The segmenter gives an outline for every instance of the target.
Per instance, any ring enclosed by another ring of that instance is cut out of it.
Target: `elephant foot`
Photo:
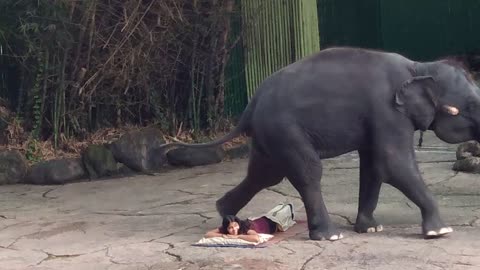
[[[325,240],[334,241],[339,240],[343,238],[343,234],[339,232],[335,229],[330,229],[332,230],[324,231],[316,230],[312,230],[309,232],[309,236],[311,240],[316,240],[321,241]]]
[[[222,198],[216,201],[216,209],[219,215],[223,217],[224,216],[232,214],[232,212],[226,204],[226,200],[225,202],[224,198]]]
[[[435,220],[424,221],[422,228],[422,232],[424,236],[425,239],[429,239],[441,237],[453,232],[452,228],[447,226],[438,218]]]
[[[354,230],[358,233],[368,233],[379,232],[383,231],[383,227],[382,225],[377,223],[375,219],[373,217],[369,218],[362,215],[358,215],[357,218],[356,222],[354,226]]]
[[[232,204],[232,201],[231,196],[227,196],[230,194],[227,194],[221,198],[216,201],[216,209],[220,216],[232,215],[236,215],[242,207],[237,204],[234,200]]]

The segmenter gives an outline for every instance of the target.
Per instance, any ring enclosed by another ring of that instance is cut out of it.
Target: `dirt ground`
[[[423,176],[438,200],[442,217],[455,230],[448,237],[425,241],[421,236],[419,209],[391,186],[383,185],[376,217],[384,226],[384,232],[365,234],[354,233],[352,224],[356,217],[358,193],[358,157],[354,152],[324,162],[323,190],[327,207],[333,219],[343,231],[344,239],[334,242],[309,240],[306,228],[296,227],[299,233],[263,248],[221,248],[192,246],[206,231],[219,225],[220,220],[215,210],[215,201],[227,191],[242,180],[246,171],[247,159],[239,159],[212,165],[171,171],[153,176],[142,176],[71,184],[63,186],[41,186],[19,185],[0,187],[0,269],[166,269],[170,270],[217,269],[426,269],[480,269],[480,180],[478,175],[454,172],[451,168],[454,162],[456,146],[443,143],[430,133],[425,136],[424,147],[418,150],[417,156]],[[278,185],[261,192],[238,214],[242,217],[254,216],[264,213],[280,202],[293,202],[299,219],[305,216],[303,205],[293,187],[286,180]]]

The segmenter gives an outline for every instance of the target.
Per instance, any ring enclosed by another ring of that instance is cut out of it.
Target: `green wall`
[[[404,0],[400,1],[390,0],[380,0],[381,5],[381,32],[383,47],[387,50],[399,52],[413,58],[420,60],[432,60],[446,55],[467,53],[476,50],[480,49],[480,0]]]
[[[333,46],[354,46],[380,49],[397,52],[418,60],[433,60],[447,55],[467,53],[474,51],[480,48],[480,8],[480,0],[366,0],[362,1],[350,0],[318,0],[317,5],[319,16],[319,26],[321,37],[321,47],[325,48]]]
[[[379,10],[379,4],[378,0],[364,0],[360,1],[354,0],[317,0],[317,7],[319,20],[319,29],[321,37],[321,48],[323,49],[334,46],[349,46],[375,48],[380,48],[381,44]]]

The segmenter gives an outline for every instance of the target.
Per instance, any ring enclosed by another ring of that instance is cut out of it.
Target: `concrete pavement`
[[[208,248],[191,246],[208,230],[219,226],[220,220],[215,210],[215,201],[234,185],[242,180],[246,172],[247,160],[241,159],[208,166],[169,171],[155,176],[142,176],[71,184],[63,186],[43,186],[17,185],[0,187],[0,269],[182,269],[186,270],[203,269],[391,269],[480,269],[480,180],[478,175],[453,172],[451,168],[454,162],[456,146],[442,143],[431,132],[425,135],[424,146],[417,155],[424,178],[437,198],[443,218],[455,230],[448,237],[432,240],[424,240],[421,235],[419,210],[398,191],[387,185],[383,185],[376,217],[384,226],[384,232],[365,234],[354,233],[352,224],[356,217],[358,193],[358,156],[354,153],[325,161],[323,183],[325,203],[334,220],[343,231],[344,239],[334,242],[309,240],[307,231],[265,248],[254,249],[232,248]],[[303,205],[297,193],[286,180],[280,184],[261,192],[238,214],[242,217],[255,216],[264,213],[280,202],[289,201],[295,204],[298,216],[304,216]]]

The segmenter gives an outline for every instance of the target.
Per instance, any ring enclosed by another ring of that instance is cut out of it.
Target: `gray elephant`
[[[414,148],[414,130],[433,130],[440,139],[448,143],[457,143],[480,138],[480,90],[460,63],[447,59],[430,62],[415,62],[398,54],[355,48],[329,48],[289,65],[271,75],[262,82],[246,108],[236,128],[224,137],[210,143],[198,144],[173,143],[169,146],[209,147],[226,142],[243,133],[251,137],[252,143],[247,175],[241,183],[226,193],[215,205],[220,215],[235,214],[242,208],[262,189],[278,184],[285,176],[300,194],[306,210],[310,240],[337,240],[343,237],[330,219],[322,197],[320,180],[322,176],[322,159],[330,158],[353,151],[358,151],[360,159],[360,183],[358,212],[354,229],[359,233],[382,231],[382,227],[375,219],[373,213],[376,208],[382,183],[387,183],[396,188],[420,208],[422,219],[422,231],[424,238],[435,238],[452,232],[452,228],[445,225],[440,216],[436,201],[424,182],[416,162]]]

